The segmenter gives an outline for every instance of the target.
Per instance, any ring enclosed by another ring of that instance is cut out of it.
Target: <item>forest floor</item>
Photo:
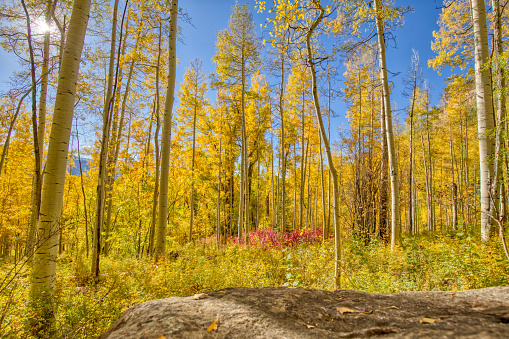
[[[334,289],[333,238],[322,243],[294,242],[280,247],[261,242],[249,246],[229,243],[217,251],[214,243],[206,242],[182,245],[170,240],[168,252],[179,253],[157,264],[148,257],[137,258],[136,248],[129,243],[118,243],[110,256],[101,258],[101,280],[95,287],[90,278],[90,261],[83,252],[65,252],[59,257],[55,292],[56,318],[54,338],[95,338],[106,330],[131,306],[156,299],[187,296],[225,289],[224,295],[230,295],[227,288],[248,287],[295,287],[291,291],[303,289],[323,290],[325,294]],[[344,244],[342,289],[382,293],[393,293],[411,291],[459,291],[509,285],[509,266],[498,237],[494,237],[488,244],[482,244],[475,230],[456,231],[403,237],[400,247],[391,252],[389,247],[377,241],[346,240]],[[0,276],[4,278],[0,283],[0,337],[28,338],[26,328],[31,315],[27,306],[30,272],[28,267],[16,267],[8,260],[0,261]],[[386,312],[403,312],[402,304],[385,305],[375,303],[337,304],[333,307],[350,307],[357,310],[380,312],[377,307],[398,306]],[[435,314],[419,312],[414,316],[436,318],[448,315],[442,312]],[[302,323],[316,327],[311,318],[303,317]],[[444,294],[446,300],[456,301],[455,295]],[[425,297],[433,294],[422,294],[426,303],[435,299]],[[335,292],[335,301],[341,293],[354,293],[353,291]],[[352,317],[365,317],[370,314],[356,314]],[[217,291],[212,297],[224,294]]]

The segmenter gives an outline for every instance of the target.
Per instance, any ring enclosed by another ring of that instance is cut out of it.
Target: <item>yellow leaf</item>
[[[394,306],[390,306],[381,308],[379,309],[400,309],[398,307]]]
[[[373,312],[372,310],[368,311],[362,311],[350,309],[342,307],[337,307],[337,311],[341,314],[348,313],[362,313],[369,314]]]
[[[218,293],[227,293],[224,291],[218,291]]]
[[[437,318],[439,319],[429,318],[424,317],[420,319],[420,323],[431,324],[440,320],[441,319]]]
[[[208,327],[207,332],[211,333],[209,332],[216,330],[217,330],[217,320],[218,319],[214,320],[212,324]]]
[[[302,322],[298,322],[301,324],[305,326],[309,329],[315,328],[315,326],[306,324]]]
[[[159,339],[165,339],[167,338],[163,335],[158,338]]]

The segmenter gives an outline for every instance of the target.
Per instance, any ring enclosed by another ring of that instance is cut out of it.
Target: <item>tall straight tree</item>
[[[170,157],[172,118],[172,112],[174,100],[174,96],[176,69],[176,46],[177,26],[178,0],[172,0],[171,9],[169,43],[168,79],[164,110],[163,111],[163,123],[161,139],[161,164],[159,190],[159,208],[156,234],[155,255],[157,261],[165,255],[167,225],[168,197],[168,185]]]
[[[32,125],[34,153],[35,162],[34,165],[34,172],[32,192],[32,209],[31,218],[29,226],[27,246],[27,255],[30,259],[34,247],[36,236],[35,227],[39,213],[40,205],[40,201],[42,185],[41,181],[42,177],[41,170],[41,156],[38,132],[37,119],[37,103],[36,94],[37,90],[36,73],[36,68],[32,38],[31,19],[26,5],[24,0],[21,1],[26,17],[27,37],[28,43],[30,66],[31,81],[32,85],[31,90],[32,94],[31,98],[32,108]]]
[[[419,55],[416,50],[412,50],[411,65],[407,72],[406,77],[402,80],[407,91],[410,91],[405,94],[411,97],[409,112],[409,125],[410,129],[409,152],[410,156],[409,165],[409,176],[408,195],[409,199],[408,204],[408,217],[409,231],[415,234],[417,230],[416,227],[418,223],[414,220],[416,199],[414,191],[415,175],[415,164],[414,141],[414,118],[416,99],[418,88],[422,79],[422,72],[419,60]]]
[[[240,235],[243,228],[247,229],[249,222],[249,210],[248,169],[248,151],[245,116],[246,96],[246,81],[256,70],[259,64],[259,43],[255,32],[253,19],[247,4],[239,5],[237,1],[233,8],[233,12],[230,17],[228,28],[219,32],[216,44],[216,53],[213,59],[216,64],[216,71],[220,81],[230,87],[236,87],[241,93],[241,101],[240,105],[241,117],[241,179],[240,184],[238,230]]]
[[[325,11],[321,5],[319,0],[314,0],[312,3],[315,8],[314,9],[319,11],[319,15],[314,20],[308,29],[306,35],[306,46],[308,58],[308,65],[310,68],[312,80],[312,91],[315,113],[319,123],[320,132],[324,145],[327,156],[328,163],[333,183],[333,202],[335,234],[335,288],[337,289],[341,288],[341,253],[342,249],[341,240],[341,231],[339,217],[339,188],[338,175],[333,160],[329,139],[326,133],[322,117],[318,94],[317,77],[315,67],[315,62],[313,54],[313,50],[311,40],[314,31],[318,26],[323,18]]]
[[[395,150],[394,138],[392,125],[392,121],[390,97],[390,92],[387,75],[385,46],[383,11],[380,0],[374,0],[374,7],[378,40],[379,58],[380,78],[382,83],[383,93],[383,106],[385,110],[385,121],[387,138],[388,154],[388,161],[390,169],[391,181],[391,248],[393,251],[399,240],[400,236],[399,223],[400,207],[399,184],[398,173],[397,156]]]
[[[93,231],[92,254],[91,272],[94,277],[96,284],[99,276],[99,267],[101,244],[101,232],[104,220],[105,193],[106,177],[107,171],[106,164],[111,121],[110,116],[112,109],[114,72],[115,52],[117,27],[117,18],[118,0],[114,1],[110,47],[108,74],[105,100],[102,115],[102,123],[103,121],[99,161],[99,167],[97,191],[96,202],[96,213]]]
[[[474,34],[475,66],[475,80],[478,128],[479,151],[480,163],[480,192],[481,214],[481,240],[484,242],[488,241],[490,235],[491,221],[491,217],[494,212],[491,205],[491,184],[496,185],[496,182],[492,182],[493,178],[493,166],[492,159],[494,155],[495,145],[495,141],[492,135],[492,131],[494,127],[494,113],[493,106],[491,76],[490,69],[485,66],[489,60],[489,50],[485,6],[484,0],[471,0],[471,8]]]
[[[506,207],[507,203],[505,197],[506,196],[504,180],[502,180],[503,174],[502,165],[504,156],[501,152],[501,148],[505,143],[506,138],[505,133],[506,105],[505,86],[504,68],[499,58],[504,54],[503,45],[501,17],[502,13],[499,0],[492,0],[493,16],[494,50],[493,48],[494,65],[496,72],[496,85],[497,89],[496,98],[496,122],[497,130],[495,148],[494,176],[493,181],[500,186],[498,192],[494,191],[495,185],[492,188],[492,193],[499,201],[499,206],[497,205],[499,219],[503,223],[505,220]]]
[[[39,215],[40,204],[42,185],[42,176],[41,170],[43,166],[44,135],[46,126],[46,109],[47,93],[49,69],[50,47],[50,29],[44,30],[43,51],[43,58],[41,70],[41,82],[38,115],[38,120],[37,133],[33,134],[37,137],[37,147],[34,147],[36,161],[40,161],[35,167],[34,181],[32,195],[32,207],[27,244],[27,255],[30,257],[33,252],[36,239],[36,232],[37,222]],[[46,3],[45,24],[49,27],[54,10],[55,2],[48,0]],[[33,83],[34,89],[35,91],[35,83]],[[28,20],[28,11],[27,18]]]
[[[204,107],[207,103],[205,99],[205,95],[207,90],[206,76],[202,69],[202,61],[198,59],[194,59],[186,70],[181,88],[177,94],[180,101],[180,107],[177,111],[180,117],[179,126],[183,126],[187,130],[191,130],[192,137],[191,138],[191,182],[190,201],[189,236],[188,240],[192,242],[193,229],[195,212],[195,176],[196,142],[197,123],[199,123],[200,117],[203,113]]]
[[[63,54],[54,108],[54,112],[49,140],[47,159],[43,179],[41,206],[38,227],[39,243],[36,249],[32,271],[30,294],[31,304],[34,310],[34,323],[32,328],[35,333],[49,332],[54,321],[54,294],[58,245],[58,238],[63,199],[66,168],[70,134],[72,123],[76,88],[83,45],[89,17],[90,5],[91,0],[75,0],[69,25],[68,35]]]
[[[158,53],[155,74],[155,109],[156,129],[154,135],[155,166],[155,183],[154,187],[152,208],[151,215],[151,223],[149,239],[149,251],[150,255],[154,255],[154,248],[156,228],[157,218],[157,213],[159,189],[160,165],[159,136],[161,122],[160,115],[160,101],[159,80],[161,61],[162,28],[162,22],[159,23],[158,46]]]

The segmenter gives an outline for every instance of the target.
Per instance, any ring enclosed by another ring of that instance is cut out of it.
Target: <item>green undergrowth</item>
[[[303,244],[290,248],[252,248],[241,245],[229,245],[218,251],[211,245],[196,245],[174,246],[171,250],[179,253],[176,259],[167,259],[156,264],[150,259],[127,258],[114,254],[101,260],[101,282],[94,287],[88,277],[89,261],[83,257],[62,256],[59,261],[55,300],[56,306],[56,329],[55,338],[93,338],[105,330],[130,306],[153,299],[187,295],[230,287],[244,286],[249,287],[284,286],[299,288],[333,289],[333,239],[321,244]],[[424,234],[404,238],[400,247],[393,251],[375,240],[366,245],[364,241],[352,240],[344,241],[342,288],[384,293],[423,290],[461,290],[509,284],[509,266],[497,236],[489,244],[481,244],[478,237],[458,232],[441,234]],[[25,268],[0,294],[1,334],[5,337],[29,337],[25,330],[30,314],[27,307],[28,291],[28,274]],[[2,263],[2,272],[4,276],[10,267],[7,263]]]

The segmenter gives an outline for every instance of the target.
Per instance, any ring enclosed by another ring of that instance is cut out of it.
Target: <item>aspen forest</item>
[[[0,337],[5,338],[94,338],[107,329],[128,307],[151,299],[182,296],[236,286],[254,287],[277,286],[331,290],[346,289],[385,293],[427,290],[456,291],[509,284],[509,253],[507,248],[509,167],[506,109],[509,26],[509,9],[505,0],[250,0],[242,1],[115,0],[1,0],[0,5],[0,149]]]

